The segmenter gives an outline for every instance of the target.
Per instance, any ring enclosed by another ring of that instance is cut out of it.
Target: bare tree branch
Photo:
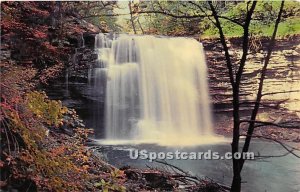
[[[238,21],[238,20],[224,16],[218,15],[218,17],[232,22],[242,27],[243,27],[243,24]],[[201,12],[203,12],[206,16],[207,17],[213,16],[214,15],[210,15],[206,14],[206,11],[198,4],[193,1],[188,1],[189,3],[195,6],[201,10]]]
[[[281,128],[294,129],[300,129],[300,121],[288,121],[279,123],[263,121],[259,121],[245,120],[241,120],[240,123],[249,123],[260,124],[254,126],[255,128],[265,126],[273,126]]]
[[[300,155],[297,154],[293,151],[297,150],[295,151],[300,151],[300,149],[294,147],[284,143],[278,140],[271,138],[263,136],[253,135],[252,133],[251,137],[258,138],[260,138],[272,141],[278,143],[280,145],[287,151],[293,155],[298,158],[300,158]],[[239,135],[241,136],[245,136],[246,138],[250,135]]]
[[[261,95],[263,97],[264,96],[277,94],[286,93],[299,92],[300,92],[300,90],[293,90],[289,91],[285,91],[275,92],[265,93]]]
[[[243,40],[243,46],[242,44],[243,53],[240,61],[240,65],[238,71],[236,75],[236,84],[238,91],[239,89],[239,85],[241,81],[241,77],[242,77],[245,65],[248,52],[249,36],[249,27],[252,17],[252,15],[256,6],[257,2],[258,1],[253,1],[253,2],[249,11],[248,10],[249,1],[247,4],[247,14],[246,18],[245,23],[243,26],[244,31]]]
[[[174,169],[179,171],[179,173],[175,171],[175,173],[178,173],[172,176],[172,177],[176,178],[180,178],[184,177],[185,178],[189,178],[190,180],[191,181],[197,184],[198,184],[202,181],[201,180],[199,177],[192,175],[178,167],[169,163],[165,161],[155,160],[153,160],[154,162],[162,164],[172,168],[174,171]],[[226,190],[230,190],[230,187],[227,186],[223,184],[217,183],[216,183],[219,187]]]
[[[137,34],[136,28],[134,22],[133,17],[133,13],[132,9],[131,5],[132,7],[131,1],[128,2],[128,6],[130,13],[130,19],[132,27],[134,31],[134,34]]]
[[[116,17],[126,15],[130,15],[128,14],[96,14],[92,15],[84,16],[80,17],[80,19],[83,19],[95,17]]]
[[[253,160],[257,160],[258,158],[258,160],[270,158],[280,157],[284,157],[292,153],[288,152],[286,152],[286,153],[279,155],[262,155],[254,156],[255,159]]]
[[[220,23],[218,15],[211,1],[208,1],[208,3],[210,6],[212,13],[213,16],[216,22],[215,23],[215,24],[219,31],[220,37],[221,42],[224,49],[226,60],[227,68],[229,72],[229,76],[232,87],[234,87],[234,83],[235,84],[233,72],[231,59],[230,56],[228,47],[226,43],[225,34],[224,36],[223,30]]]

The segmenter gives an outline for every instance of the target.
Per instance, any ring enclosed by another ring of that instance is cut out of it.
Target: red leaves
[[[39,77],[40,77],[40,81],[43,83],[47,84],[47,80],[56,76],[61,72],[63,68],[63,64],[62,63],[58,63],[53,66],[45,69],[41,72],[41,73]]]
[[[48,49],[46,50],[49,51],[53,53],[56,53],[57,55],[57,48],[53,46],[48,42],[44,42],[41,44],[45,47],[44,48]]]
[[[37,31],[34,31],[33,35],[35,38],[42,39],[47,38],[47,34],[43,32],[39,31],[35,30]]]
[[[49,26],[49,18],[52,11],[54,14],[55,3],[47,2],[3,2],[1,8],[2,15],[1,26],[1,38],[4,39],[15,38],[15,43],[11,44],[11,49],[21,53],[20,55],[25,56],[17,63],[25,66],[42,68],[42,73],[40,77],[41,82],[44,83],[48,81],[48,79],[53,77],[59,73],[63,67],[63,63],[66,59],[64,54],[70,51],[65,47],[58,47],[51,44],[53,37],[56,38],[63,39],[65,34],[69,32],[78,32],[82,33],[82,30],[77,26],[73,29],[68,29],[66,33],[61,34],[57,37],[56,31],[51,33],[47,30],[54,26]]]
[[[70,31],[71,31],[78,34],[81,34],[85,31],[77,25],[75,26],[69,26]]]
[[[1,24],[1,30],[3,34],[4,32],[4,34],[19,30],[23,30],[26,29],[26,25],[24,23],[18,22],[15,20],[11,18],[5,17],[3,19],[2,17]]]
[[[32,6],[30,7],[29,8],[29,9],[31,13],[32,14],[33,14],[40,17],[48,17],[50,14],[48,11],[39,9],[37,7],[33,6]]]
[[[13,110],[13,106],[9,104],[5,103],[2,103],[1,101],[0,105],[2,110],[5,109],[9,110]]]

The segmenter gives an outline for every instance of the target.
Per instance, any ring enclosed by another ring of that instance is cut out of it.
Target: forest
[[[184,191],[223,192],[258,191],[291,192],[300,190],[300,8],[299,0],[257,1],[197,1],[134,0],[130,1],[1,1],[1,111],[0,115],[1,129],[0,187],[2,191],[165,191]],[[211,152],[220,155],[217,159],[204,155]],[[241,155],[253,152],[254,156],[251,160]],[[198,159],[190,154],[205,154]],[[141,151],[132,158],[133,151]],[[230,152],[231,158],[224,157]]]

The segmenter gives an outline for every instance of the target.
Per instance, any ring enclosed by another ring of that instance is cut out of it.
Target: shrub
[[[61,101],[49,100],[47,96],[44,92],[33,91],[33,92],[28,93],[26,96],[29,108],[31,109],[34,114],[40,118],[46,123],[49,125],[53,125],[57,127],[62,121],[63,114],[67,112],[67,108],[62,106]]]

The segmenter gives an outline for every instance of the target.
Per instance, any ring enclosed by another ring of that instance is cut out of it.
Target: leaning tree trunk
[[[243,148],[242,152],[248,152],[249,147],[252,136],[254,129],[254,122],[259,109],[260,104],[262,95],[263,85],[264,80],[270,58],[275,41],[275,39],[278,27],[281,17],[284,5],[284,0],[283,0],[276,20],[274,30],[268,48],[267,55],[261,74],[259,86],[257,96],[256,102],[251,117],[251,121],[252,119],[253,123],[250,123],[248,130],[246,139]],[[231,192],[240,192],[241,190],[241,173],[245,160],[246,159],[242,159],[234,160],[233,158],[233,162],[234,176],[232,182],[231,188]],[[249,31],[248,27],[251,19],[251,14],[248,21],[248,19],[245,21],[248,22],[249,20],[248,26],[245,22],[244,29],[244,40],[247,40],[246,41],[243,53],[247,54],[248,48],[248,31]],[[237,74],[236,83],[235,85],[240,82],[242,75],[242,71],[244,70],[240,70]],[[241,65],[245,65],[246,57],[245,55],[244,62],[241,61]],[[252,14],[250,9],[248,13]],[[239,90],[239,87],[237,87],[237,90]],[[235,103],[233,103],[233,106],[235,106]],[[234,123],[236,127],[236,122],[234,122]],[[253,12],[255,5],[254,6],[252,12]],[[232,146],[232,150],[233,148],[235,146]],[[238,124],[238,128],[239,130],[239,126]]]
[[[215,26],[218,28],[221,42],[225,52],[225,57],[231,84],[232,88],[232,93],[233,101],[232,99],[233,115],[233,124],[234,122],[233,131],[233,136],[231,146],[232,151],[232,155],[240,151],[239,150],[240,124],[240,118],[239,107],[240,103],[239,98],[241,77],[242,77],[247,56],[248,52],[249,34],[249,29],[251,18],[257,3],[257,1],[253,1],[249,10],[248,9],[248,5],[250,5],[250,2],[248,2],[247,7],[247,12],[246,17],[244,23],[237,23],[242,27],[244,31],[243,38],[243,53],[240,61],[239,66],[237,73],[233,73],[233,68],[225,38],[219,17],[216,10],[211,1],[208,1],[213,16],[215,20]],[[241,192],[241,163],[239,159],[232,158],[233,166],[233,178],[231,188],[232,192]]]
[[[253,1],[251,7],[247,12],[245,21],[243,26],[243,30],[244,30],[242,47],[243,53],[240,62],[238,70],[236,74],[235,83],[233,87],[233,103],[232,101],[233,109],[234,126],[233,129],[233,138],[231,146],[232,150],[232,155],[240,151],[239,150],[240,127],[240,111],[239,107],[240,103],[240,86],[243,73],[246,62],[249,46],[249,28],[252,17],[253,14],[257,3],[257,1]],[[238,159],[232,158],[233,166],[233,173],[234,175],[232,181],[231,188],[231,192],[240,192],[241,190],[241,171],[242,167],[241,164],[240,159]]]

